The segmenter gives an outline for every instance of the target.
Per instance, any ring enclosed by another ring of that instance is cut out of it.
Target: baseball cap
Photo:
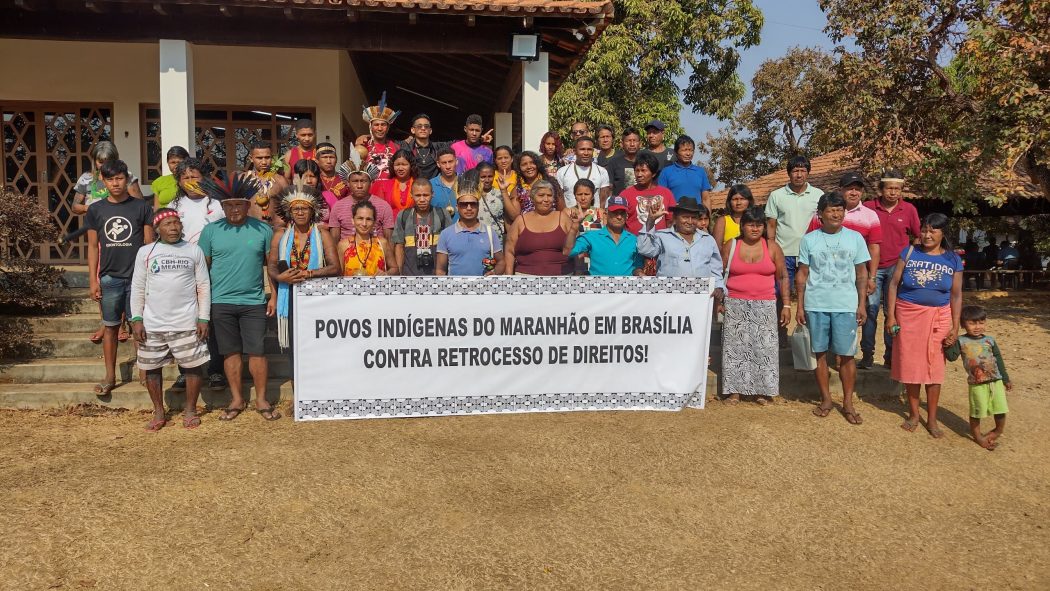
[[[617,195],[609,197],[607,201],[607,211],[611,212],[614,211],[628,211],[628,204],[625,198]]]
[[[659,132],[665,130],[666,126],[662,121],[658,120],[651,120],[645,125],[645,129],[652,128],[656,128]]]
[[[853,184],[858,184],[865,187],[865,180],[863,176],[856,172],[848,172],[841,177],[839,187],[847,187]]]

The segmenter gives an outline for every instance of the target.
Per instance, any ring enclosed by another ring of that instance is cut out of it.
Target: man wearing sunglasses
[[[569,141],[566,143],[573,147],[577,140],[584,137],[592,137],[588,123],[581,121],[575,121],[570,128]],[[574,149],[571,147],[566,149],[563,159],[564,164],[570,164],[576,161],[576,155]]]
[[[413,118],[410,130],[411,136],[407,139],[401,142],[401,147],[411,153],[419,170],[421,177],[428,180],[437,177],[439,173],[437,162],[437,152],[451,146],[451,142],[441,142],[429,141],[433,130],[428,114],[420,113]]]
[[[479,196],[473,192],[461,191],[457,200],[459,221],[441,232],[438,240],[436,260],[436,274],[440,276],[481,276],[500,275],[504,273],[503,248],[498,234],[492,227],[479,223]]]

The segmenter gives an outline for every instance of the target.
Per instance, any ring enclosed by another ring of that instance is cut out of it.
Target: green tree
[[[849,135],[828,123],[837,116],[837,103],[843,99],[843,94],[836,85],[836,62],[833,56],[818,49],[794,47],[781,57],[763,62],[752,79],[752,99],[737,108],[729,125],[713,136],[708,136],[707,147],[717,179],[726,184],[751,180],[781,168],[792,155],[802,154],[813,157],[848,145]]]
[[[851,40],[856,46],[855,52],[840,47],[840,84],[852,94],[836,123],[850,127],[857,133],[856,152],[870,169],[886,165],[902,166],[917,184],[929,194],[953,201],[956,209],[965,209],[979,198],[1000,204],[1022,175],[1029,177],[1050,198],[1050,130],[1046,125],[1050,112],[1050,0],[819,0],[828,18],[827,31],[835,41]]]
[[[615,0],[616,19],[602,34],[577,68],[560,87],[551,100],[551,127],[566,132],[573,121],[583,120],[595,125],[605,123],[620,129],[627,125],[639,126],[654,118],[667,122],[669,139],[680,134],[679,112],[683,101],[696,112],[728,118],[744,93],[744,87],[736,72],[741,50],[757,44],[763,21],[762,13],[748,0]],[[674,80],[684,74],[691,69],[688,85],[681,89]]]

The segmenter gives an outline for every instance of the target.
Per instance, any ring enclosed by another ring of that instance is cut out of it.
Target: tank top
[[[723,243],[727,243],[731,240],[740,236],[740,224],[734,220],[731,214],[727,214],[725,217],[725,223]]]
[[[356,238],[351,241],[344,255],[343,268],[343,276],[349,276],[358,275],[373,276],[383,273],[386,269],[382,244],[373,236],[369,242],[359,242]]]
[[[533,232],[523,223],[523,229],[518,238],[515,250],[515,272],[532,275],[551,276],[566,275],[572,272],[572,268],[568,264],[568,258],[562,252],[567,236],[560,224],[553,230],[548,232]]]
[[[767,243],[765,239],[761,239],[762,251],[762,256],[758,262],[750,263],[743,260],[739,242],[733,257],[729,277],[726,283],[729,297],[736,299],[753,300],[775,300],[775,294],[774,290],[776,267],[769,254]]]

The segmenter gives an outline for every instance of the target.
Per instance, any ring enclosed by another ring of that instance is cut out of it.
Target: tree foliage
[[[978,199],[1000,204],[1018,182],[1027,176],[1050,197],[1050,130],[1045,123],[1050,117],[1050,0],[819,0],[828,18],[827,32],[837,42],[849,39],[857,46],[855,52],[838,47],[840,83],[851,98],[843,103],[839,125],[849,125],[857,132],[856,152],[871,169],[886,164],[901,166],[928,194],[955,201],[956,209],[964,209]]]
[[[696,112],[727,118],[744,93],[744,87],[736,73],[741,51],[758,43],[763,20],[761,12],[748,0],[615,0],[616,19],[595,42],[585,58],[551,98],[551,128],[566,131],[574,120],[583,120],[595,125],[605,123],[620,129],[627,125],[641,126],[654,117],[668,123],[668,138],[682,133],[679,118],[682,100]],[[688,85],[680,89],[675,80],[687,71],[691,70]]]
[[[708,138],[708,149],[717,180],[727,185],[754,179],[781,168],[792,155],[802,154],[813,157],[848,145],[850,134],[830,123],[838,114],[837,104],[842,98],[842,92],[835,86],[836,62],[833,56],[818,49],[794,47],[783,57],[764,61],[752,79],[753,98],[737,108],[729,125]]]

